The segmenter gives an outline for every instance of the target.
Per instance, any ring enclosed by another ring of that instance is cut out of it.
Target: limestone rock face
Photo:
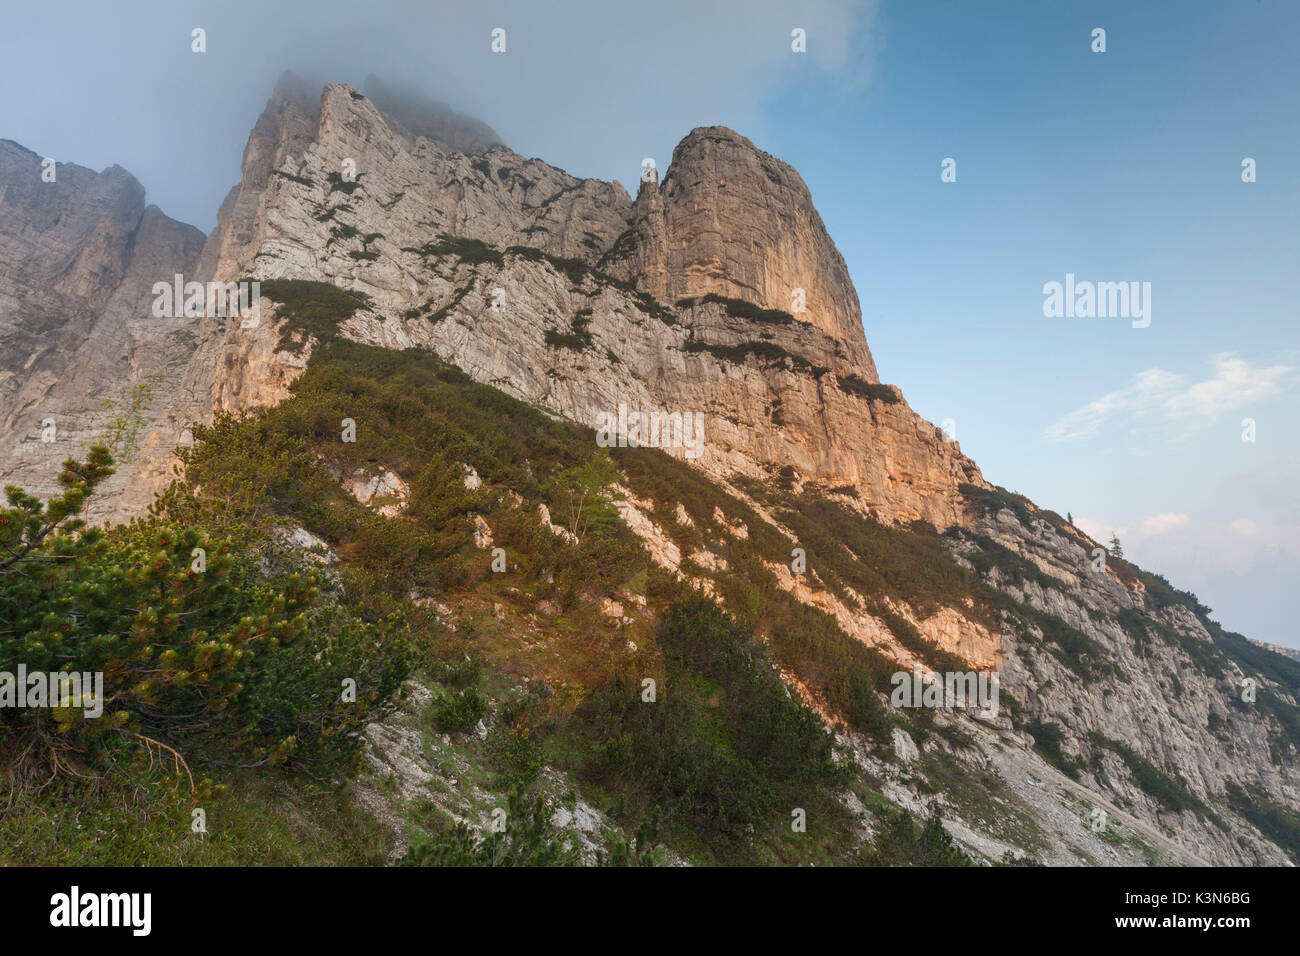
[[[358,341],[392,347],[426,346],[479,379],[587,425],[621,408],[704,416],[702,447],[686,457],[720,478],[737,473],[760,477],[786,467],[829,487],[851,487],[856,505],[893,520],[925,519],[942,528],[961,520],[960,483],[984,484],[977,467],[888,388],[869,394],[851,386],[877,383],[853,287],[797,173],[727,129],[698,129],[681,144],[664,184],[644,183],[636,206],[621,184],[580,179],[504,148],[486,126],[372,80],[364,92],[332,83],[315,97],[292,75],[283,77],[249,137],[240,181],[223,202],[216,227],[195,259],[196,234],[187,228],[172,262],[152,261],[131,283],[135,314],[145,316],[149,287],[179,271],[200,282],[284,278],[321,280],[366,293],[374,304],[344,330]],[[156,369],[168,393],[149,406],[140,462],[132,466],[130,504],[96,505],[121,518],[144,505],[171,477],[171,448],[188,438],[186,426],[222,410],[240,412],[282,400],[312,349],[282,350],[272,301],[263,300],[264,322],[252,330],[218,317],[169,320],[153,333],[171,337],[141,355],[130,375],[101,339],[81,337],[103,375],[78,376],[14,367],[8,389],[44,395],[42,382],[78,392],[83,432],[101,420],[91,413],[115,373],[115,388]],[[75,236],[51,231],[35,240],[83,257],[118,258],[135,211],[95,234],[88,226]],[[794,288],[803,288],[807,309],[785,322],[762,321],[701,297],[711,292],[786,312]],[[466,263],[428,250],[448,238],[480,240],[503,254],[499,262]],[[548,345],[547,333],[562,332],[587,309],[592,345],[580,354]],[[102,192],[113,183],[138,205],[143,192],[124,172],[107,171],[96,191],[79,200],[88,209],[103,209]],[[103,297],[98,270],[79,272],[86,299]],[[39,284],[39,267],[10,270]],[[68,173],[69,187],[83,194],[81,174]],[[43,308],[75,315],[46,295]],[[509,252],[512,246],[539,251],[554,259]],[[43,229],[40,220],[8,240]],[[435,324],[428,316],[445,306],[447,316]],[[27,444],[37,437],[27,416]]]
[[[697,130],[681,145],[663,187],[647,182],[635,207],[620,184],[576,179],[538,160],[524,160],[476,128],[455,135],[474,139],[472,155],[416,131],[456,139],[440,123],[412,118],[409,105],[399,119],[386,91],[372,99],[347,85],[328,85],[313,108],[286,79],[255,128],[245,158],[245,181],[233,191],[203,252],[218,278],[303,278],[331,282],[369,295],[373,304],[343,329],[350,338],[387,348],[426,347],[483,381],[587,425],[620,409],[702,414],[705,433],[695,464],[721,477],[737,473],[760,477],[786,466],[829,486],[853,486],[858,504],[897,521],[922,518],[942,528],[961,520],[960,483],[984,484],[977,467],[888,387],[870,395],[848,386],[878,382],[847,273],[797,173],[724,128]],[[787,322],[758,321],[719,302],[670,303],[712,292],[787,311],[791,288],[803,288],[808,309]],[[204,337],[213,352],[196,365],[217,365],[223,382],[237,378],[231,352],[267,358],[268,343],[251,350],[241,329],[223,329]],[[500,262],[470,262],[426,251],[442,237],[480,240],[502,253]],[[548,345],[547,333],[562,332],[588,309],[591,346],[580,353]],[[276,400],[296,372],[280,357],[266,364],[267,400]],[[241,381],[237,401],[226,386],[212,390],[217,408],[256,408],[256,390]],[[588,267],[582,270],[509,250],[524,247]],[[654,209],[664,212],[665,231],[646,226]],[[351,160],[357,182],[341,182],[344,160]],[[708,224],[691,210],[719,204]],[[657,242],[674,254],[646,258]],[[445,306],[447,315],[435,323],[427,317]],[[716,277],[698,264],[715,261]],[[646,291],[661,301],[647,308]]]
[[[275,304],[262,298],[261,320],[256,328],[246,329],[236,326],[228,330],[221,342],[218,361],[213,371],[210,389],[210,406],[213,411],[225,411],[237,414],[279,403],[289,397],[289,386],[306,369],[312,349],[311,342],[294,341],[297,348],[281,348],[282,323],[275,319]]]
[[[832,336],[866,382],[879,382],[862,326],[860,305],[844,261],[826,231],[806,185],[794,168],[757,149],[748,139],[722,126],[694,129],[675,149],[670,167],[661,184],[651,170],[642,181],[635,208],[635,238],[621,264],[626,276],[665,301],[713,293],[792,313]],[[802,290],[804,312],[797,312],[796,290]]]
[[[191,272],[202,245],[202,234],[145,204],[144,188],[122,168],[111,167],[99,173],[69,163],[55,166],[55,182],[42,181],[41,157],[9,141],[0,141],[0,484],[14,483],[42,496],[56,493],[58,464],[103,432],[113,414],[102,403],[123,400],[123,388],[131,383],[153,382],[145,416],[164,425],[171,440],[165,449],[144,437],[140,457],[111,478],[89,509],[92,519],[118,518],[145,507],[153,495],[149,483],[135,480],[152,466],[156,453],[167,459],[183,428],[185,395],[176,373],[191,360],[199,331],[197,318],[152,316],[153,283]]]
[[[1130,778],[1119,757],[1090,738],[1095,731],[1122,744],[1160,768],[1172,768],[1172,778],[1199,800],[1222,801],[1230,787],[1240,787],[1281,806],[1295,808],[1300,787],[1300,768],[1292,761],[1275,759],[1271,747],[1275,732],[1261,708],[1238,705],[1245,675],[1233,661],[1221,659],[1222,672],[1209,681],[1193,657],[1215,654],[1210,634],[1188,608],[1176,604],[1153,613],[1146,605],[1140,582],[1125,583],[1112,569],[1091,571],[1091,549],[1095,543],[1042,521],[1026,528],[1010,510],[971,516],[967,526],[1032,563],[1060,586],[996,576],[993,583],[1017,601],[1054,616],[1090,639],[1114,666],[1085,680],[1039,640],[1006,639],[999,662],[1002,684],[1028,703],[1033,719],[1058,725],[1063,731],[1062,751],[1083,761],[1083,779],[1095,792],[1125,801],[1136,813],[1174,830],[1174,841],[1199,858],[1237,865],[1289,865],[1284,853],[1246,827],[1231,837],[1193,812],[1175,813],[1138,787],[1122,782]],[[1119,623],[1134,613],[1177,635],[1177,641],[1139,640]],[[1273,686],[1269,690],[1288,702],[1296,698],[1297,688]]]
[[[242,158],[241,180],[228,194],[218,213],[218,225],[204,246],[199,268],[205,277],[231,274],[249,254],[249,249],[261,243],[266,233],[263,200],[265,193],[274,186],[277,173],[308,147],[314,138],[319,120],[318,97],[312,95],[296,76],[287,72],[278,83],[267,106],[252,130]]]

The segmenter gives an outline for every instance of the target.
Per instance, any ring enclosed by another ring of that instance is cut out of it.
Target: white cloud
[[[1085,517],[1077,517],[1073,525],[1098,543],[1108,547],[1112,535],[1119,537],[1128,558],[1147,569],[1165,574],[1177,585],[1181,575],[1187,580],[1218,572],[1243,573],[1265,554],[1289,551],[1297,554],[1300,538],[1300,527],[1281,525],[1261,526],[1251,519],[1241,518],[1221,523],[1213,520],[1193,519],[1188,515],[1169,513],[1139,518],[1124,526]]]
[[[1111,420],[1127,420],[1131,426],[1162,429],[1208,426],[1224,415],[1283,393],[1297,383],[1296,368],[1287,365],[1255,366],[1231,353],[1221,353],[1212,357],[1213,376],[1203,381],[1188,384],[1185,376],[1157,368],[1139,372],[1129,387],[1111,392],[1063,416],[1046,430],[1045,437],[1051,442],[1072,441],[1094,437]]]
[[[1144,569],[1163,575],[1175,588],[1195,593],[1200,601],[1215,609],[1212,615],[1226,627],[1254,637],[1290,646],[1300,646],[1288,602],[1300,569],[1300,525],[1239,519],[1218,521],[1177,514],[1161,514],[1136,519],[1124,526],[1086,517],[1075,518],[1074,526],[1108,548],[1112,534],[1119,536],[1127,558]]]
[[[1145,537],[1155,536],[1187,525],[1190,520],[1188,515],[1184,514],[1166,513],[1143,518],[1138,525],[1138,533]]]

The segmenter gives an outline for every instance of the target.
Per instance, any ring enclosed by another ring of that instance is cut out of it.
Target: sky
[[[279,74],[290,68],[311,81],[362,84],[368,73],[418,87],[489,124],[512,149],[579,174],[635,185],[643,156],[666,168],[675,144],[695,126],[728,125],[801,172],[859,291],[867,337],[883,381],[899,385],[919,414],[951,428],[987,478],[1066,515],[1099,540],[1118,535],[1129,558],[1197,594],[1226,627],[1258,639],[1300,648],[1292,603],[1300,578],[1300,64],[1300,5],[1292,0],[1160,3],[769,2],[396,2],[75,2],[10,6],[0,38],[0,135],[61,162],[128,168],[166,214],[210,231],[223,196],[237,182],[244,143]],[[1145,328],[1124,317],[1045,316],[1046,284],[1130,281],[1150,290]],[[193,28],[206,30],[206,53],[192,52]],[[491,52],[493,29],[505,29],[505,53]],[[793,29],[806,31],[806,53],[791,50]],[[1255,182],[1242,182],[1243,159],[1254,159]],[[956,181],[941,180],[943,160],[953,160]],[[1093,52],[1095,29],[1105,29],[1105,52]]]

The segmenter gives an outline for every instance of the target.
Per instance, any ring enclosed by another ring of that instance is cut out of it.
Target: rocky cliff
[[[654,169],[644,171],[635,206],[633,232],[610,257],[622,275],[665,301],[715,294],[791,313],[827,333],[834,340],[834,356],[871,384],[879,381],[862,326],[860,306],[845,263],[825,229],[805,184],[793,168],[756,148],[749,140],[722,126],[694,129],[674,150],[672,163],[661,184]]]
[[[808,550],[809,573],[790,569],[788,555],[767,555],[762,566],[798,601],[826,612],[842,632],[906,667],[931,665],[936,650],[1000,674],[1015,714],[988,725],[959,714],[975,745],[917,747],[904,731],[888,760],[849,734],[866,773],[883,775],[890,800],[917,809],[948,798],[958,837],[991,858],[1035,852],[1050,862],[1280,863],[1288,860],[1270,823],[1300,810],[1294,742],[1294,687],[1210,621],[1192,598],[1119,561],[1095,570],[1095,544],[1058,517],[992,487],[954,442],[911,410],[896,387],[880,383],[847,270],[796,172],[724,127],[697,128],[678,147],[662,182],[647,174],[634,202],[622,185],[580,178],[507,149],[487,127],[432,101],[371,82],[365,91],[330,83],[319,96],[286,76],[251,133],[241,175],[207,240],[144,204],[143,189],[123,171],[60,166],[58,185],[40,183],[38,156],[0,142],[0,477],[46,492],[53,465],[112,422],[101,401],[154,378],[138,460],[123,470],[91,516],[120,519],[139,512],[170,477],[170,448],[188,440],[187,426],[221,411],[248,412],[284,401],[318,349],[339,338],[387,349],[427,349],[481,382],[578,424],[600,428],[639,412],[702,416],[700,443],[657,441],[744,504],[764,526]],[[721,519],[702,547],[696,522],[664,521],[673,504],[626,491],[619,513],[661,566],[696,581],[707,593],[726,593],[728,549],[759,531]],[[179,272],[203,282],[256,278],[264,284],[261,321],[249,328],[226,317],[152,318],[150,288]],[[998,773],[1037,835],[1014,837],[928,785],[915,767],[919,755],[966,774]],[[916,534],[930,558],[912,577],[928,579],[940,564],[966,567],[980,588],[928,598],[871,591],[892,552],[871,553],[875,536]],[[306,280],[350,294],[336,324],[304,320],[293,283]],[[1104,806],[1126,826],[1127,844],[1093,830],[1079,806]],[[835,710],[792,675],[793,684],[831,721]],[[823,539],[828,515],[850,515],[842,532]],[[1242,700],[1244,681],[1261,686],[1267,705]],[[830,570],[831,552],[866,571]],[[57,422],[55,441],[41,442],[41,421]]]
[[[246,153],[244,182],[231,193],[202,259],[220,280],[247,276],[327,280],[368,296],[372,307],[346,329],[349,337],[388,347],[429,347],[484,381],[585,424],[619,408],[703,412],[709,435],[698,464],[716,475],[766,475],[787,466],[828,487],[852,486],[862,507],[896,520],[923,518],[943,527],[960,520],[959,484],[984,482],[977,469],[943,433],[911,412],[896,389],[879,385],[847,271],[796,173],[728,130],[697,130],[682,143],[663,186],[647,181],[634,205],[620,184],[578,179],[484,139],[473,154],[409,132],[416,120],[393,121],[359,90],[327,85],[313,114],[292,85],[285,81],[258,123]],[[803,289],[806,311],[790,314],[794,289]],[[347,159],[356,182],[342,180]],[[730,190],[718,171],[732,168]],[[236,337],[224,347],[244,349]]]
[[[378,102],[347,86],[331,85],[315,100],[292,75],[283,78],[249,137],[241,181],[224,200],[216,227],[195,262],[191,229],[184,258],[149,263],[111,313],[119,329],[126,313],[147,327],[149,286],[180,271],[200,282],[290,277],[328,281],[370,296],[373,307],[348,330],[361,342],[431,348],[484,380],[585,424],[619,408],[705,413],[708,436],[699,464],[714,474],[766,475],[785,466],[829,487],[852,486],[863,509],[897,520],[927,519],[941,528],[960,520],[959,484],[983,482],[978,470],[941,431],[912,413],[895,388],[879,386],[848,273],[796,172],[729,131],[715,128],[694,131],[679,148],[663,185],[647,181],[635,205],[620,184],[578,179],[500,146],[491,132],[429,103],[399,98],[381,86]],[[154,398],[131,503],[110,513],[124,516],[170,478],[164,450],[183,440],[185,421],[206,419],[215,408],[246,409],[278,400],[300,366],[290,353],[276,355],[274,327],[247,330],[210,317],[159,322],[158,336],[188,345],[189,356],[154,348],[150,360],[124,377],[116,359],[100,372],[50,378],[82,394],[72,431],[92,433],[103,421],[95,406],[113,389],[162,369],[174,389]],[[34,405],[20,422],[12,415],[10,447],[36,441]],[[90,256],[84,240],[59,232],[43,240]],[[548,344],[572,332],[574,321],[583,327],[575,348]],[[10,167],[5,176],[17,186],[33,171]],[[806,311],[790,314],[795,289],[803,289]],[[14,352],[10,375],[19,376],[28,361]],[[261,371],[248,375],[243,357],[255,354]],[[460,241],[475,240],[492,248],[477,252]],[[83,337],[102,362],[107,351]]]
[[[119,470],[91,515],[120,519],[145,508],[158,482],[141,478],[155,455],[166,460],[191,416],[182,376],[194,354],[200,332],[199,319],[152,315],[152,283],[193,271],[204,239],[197,229],[172,220],[145,202],[145,190],[129,173],[115,166],[98,173],[66,162],[54,166],[54,182],[44,181],[41,157],[9,141],[0,141],[0,480],[45,493],[55,492],[58,463],[106,430],[127,401],[122,390],[133,383],[153,383],[146,412],[163,442],[147,441],[135,465]]]

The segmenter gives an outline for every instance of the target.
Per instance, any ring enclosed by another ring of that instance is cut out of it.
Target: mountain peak
[[[364,91],[390,126],[412,139],[420,135],[450,149],[467,154],[477,154],[504,144],[489,126],[476,118],[455,111],[446,103],[429,96],[417,88],[391,84],[372,74],[366,77]]]
[[[635,242],[624,268],[649,292],[668,301],[711,294],[748,301],[764,308],[783,311],[830,334],[862,380],[874,384],[880,381],[862,328],[860,304],[846,265],[817,212],[806,184],[792,167],[756,147],[749,139],[724,126],[694,128],[676,147],[668,172],[656,182],[656,174],[644,175],[636,205]]]

